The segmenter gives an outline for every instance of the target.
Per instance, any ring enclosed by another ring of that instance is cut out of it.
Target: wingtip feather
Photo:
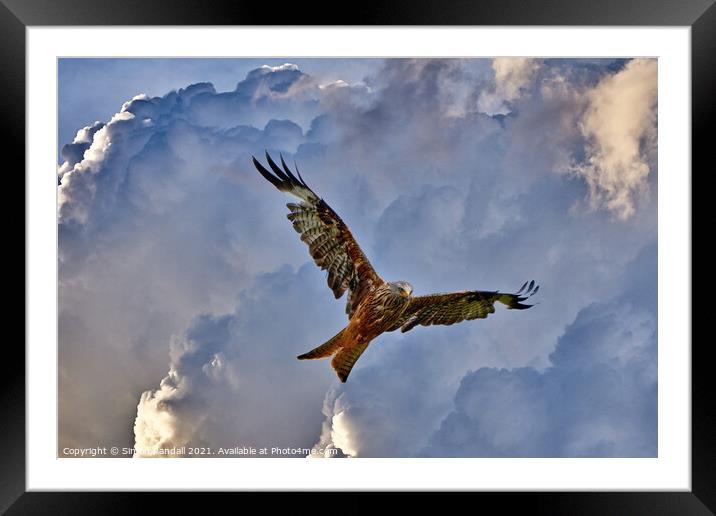
[[[514,305],[509,307],[511,309],[516,309],[520,310],[527,309],[533,306],[532,304],[526,304],[518,303]]]
[[[274,174],[279,177],[282,181],[290,183],[291,182],[289,178],[280,168],[274,161],[271,157],[267,151],[265,152],[267,161]]]
[[[293,183],[299,185],[301,184],[298,179],[294,176],[290,169],[287,165],[281,153],[280,154],[280,161],[284,171],[289,177]]]
[[[253,163],[258,172],[267,180],[274,185],[278,189],[280,190],[284,187],[280,179],[276,177],[270,172],[253,156],[252,157]]]

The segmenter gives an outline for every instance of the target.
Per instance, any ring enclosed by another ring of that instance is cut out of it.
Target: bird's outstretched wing
[[[287,216],[302,239],[308,246],[310,255],[321,269],[328,271],[327,282],[337,300],[348,289],[349,293],[346,308],[346,312],[350,318],[365,295],[384,282],[377,274],[357,243],[346,225],[327,203],[316,195],[307,185],[296,168],[296,178],[281,156],[281,169],[266,152],[266,158],[271,171],[267,170],[256,158],[252,156],[253,162],[259,173],[279,190],[294,195],[303,202],[286,204],[290,211]]]
[[[494,304],[498,302],[502,303],[510,309],[526,309],[533,305],[521,303],[537,292],[539,288],[532,282],[525,283],[519,291],[513,294],[494,291],[468,291],[443,294],[435,294],[412,297],[409,305],[401,317],[388,331],[393,331],[401,327],[401,332],[406,332],[418,325],[450,325],[466,320],[485,318],[495,311]]]

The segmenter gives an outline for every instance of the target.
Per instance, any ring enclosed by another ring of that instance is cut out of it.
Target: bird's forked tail
[[[300,360],[325,358],[333,355],[343,346],[342,339],[345,329],[345,328],[339,332],[325,343],[297,357]]]
[[[312,350],[297,357],[300,360],[325,358],[336,354],[331,363],[341,382],[345,383],[355,363],[367,347],[369,342],[352,343],[344,341],[345,327],[328,341]]]

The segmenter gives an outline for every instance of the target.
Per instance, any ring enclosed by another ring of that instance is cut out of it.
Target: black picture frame
[[[252,3],[236,1],[155,0],[150,3],[131,0],[0,0],[0,60],[3,80],[0,98],[3,138],[9,155],[17,159],[7,170],[6,180],[19,177],[18,170],[25,170],[25,109],[25,30],[27,26],[102,25],[464,25],[691,26],[692,120],[692,170],[698,167],[706,171],[708,127],[714,118],[714,94],[716,87],[716,0],[481,0],[415,1],[408,4],[394,1],[343,9],[341,18],[334,4],[312,2],[309,9],[304,3]],[[539,514],[713,514],[716,509],[716,406],[710,398],[712,362],[706,358],[711,339],[693,340],[692,355],[692,490],[688,492],[586,492],[476,493],[469,495],[499,503],[502,511],[522,507]],[[5,356],[0,393],[2,456],[0,460],[0,511],[9,514],[123,514],[135,512],[145,499],[162,495],[164,510],[187,504],[185,493],[91,493],[25,492],[25,356],[17,338],[5,341]],[[237,495],[233,493],[212,494],[212,506]],[[18,208],[11,207],[5,221],[15,220]],[[28,273],[25,265],[28,258],[23,248],[21,267]],[[12,307],[21,305],[13,298]]]

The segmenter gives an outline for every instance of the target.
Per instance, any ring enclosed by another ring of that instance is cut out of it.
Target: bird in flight
[[[286,204],[289,210],[288,218],[309,248],[309,253],[317,265],[328,272],[327,283],[337,300],[347,291],[346,312],[349,320],[348,325],[325,343],[297,357],[301,360],[333,357],[331,364],[341,382],[346,381],[354,365],[373,339],[384,333],[400,329],[404,333],[419,325],[451,325],[462,321],[485,318],[495,311],[494,304],[499,301],[509,309],[526,309],[533,305],[522,303],[539,290],[534,281],[527,282],[515,293],[501,293],[497,291],[465,291],[413,296],[411,284],[405,281],[386,282],[375,271],[346,225],[333,209],[306,184],[295,165],[296,176],[280,157],[280,168],[267,152],[266,159],[271,172],[252,156],[253,163],[260,174],[279,190],[293,195],[302,202]]]

